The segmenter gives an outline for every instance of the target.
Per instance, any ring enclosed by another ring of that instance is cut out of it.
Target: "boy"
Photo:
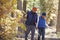
[[[46,19],[45,19],[46,17],[46,13],[44,11],[40,17],[39,16],[38,28],[38,34],[39,32],[38,36],[38,40],[40,40],[40,36],[42,35],[42,40],[45,40],[45,33],[46,23]]]

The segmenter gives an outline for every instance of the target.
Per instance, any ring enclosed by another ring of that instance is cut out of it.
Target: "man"
[[[25,34],[25,40],[27,40],[28,35],[30,32],[31,30],[31,40],[34,40],[35,28],[36,28],[37,18],[37,12],[36,14],[37,9],[38,8],[34,7],[33,6],[32,11],[28,12],[27,16],[26,25],[27,30]]]
[[[45,40],[45,33],[46,23],[45,16],[46,18],[46,13],[44,12],[43,11],[42,16],[39,17],[38,28],[38,34],[39,32],[38,36],[38,40],[40,40],[40,36],[42,35],[42,40]]]

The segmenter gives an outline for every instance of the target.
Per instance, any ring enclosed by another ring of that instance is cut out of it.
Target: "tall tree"
[[[23,11],[27,12],[26,11],[26,5],[27,1],[25,0],[23,0]]]
[[[60,32],[60,0],[59,1],[58,11],[57,20],[57,33]]]
[[[11,22],[11,18],[10,18],[10,15],[8,15],[10,13],[11,14],[11,12],[13,12],[13,6],[15,5],[16,2],[16,0],[0,0],[0,40],[13,40],[13,37],[15,35],[15,33],[13,33],[14,32],[16,27],[14,26],[14,28],[12,27],[13,24],[11,25],[11,23],[13,23],[13,22]],[[12,35],[12,34],[14,34]],[[8,16],[9,16],[9,17]],[[8,21],[7,21],[8,20]],[[9,23],[8,22],[9,22]],[[11,23],[10,22],[11,22]],[[9,24],[10,24],[10,25]],[[13,29],[13,30],[12,30]]]
[[[19,10],[23,10],[22,4],[23,6],[22,1],[23,0],[17,0],[17,7]]]

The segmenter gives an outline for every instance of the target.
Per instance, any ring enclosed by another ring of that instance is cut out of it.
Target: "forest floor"
[[[45,40],[60,40],[60,36],[58,39],[56,32],[56,27],[48,27],[50,28],[46,28]],[[38,30],[36,30],[35,33],[35,39],[37,40],[38,36]],[[24,36],[23,38],[24,34],[21,38],[19,37],[16,39],[20,40],[24,40]],[[31,38],[31,32],[28,36],[28,39],[30,40]]]
[[[60,39],[52,38],[45,38],[45,40],[60,40]],[[24,38],[18,38],[18,40],[24,40]],[[29,38],[28,40],[30,40]],[[36,38],[36,40],[37,40],[37,39]]]

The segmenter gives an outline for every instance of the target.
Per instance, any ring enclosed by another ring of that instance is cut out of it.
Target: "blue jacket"
[[[31,11],[27,13],[27,19],[25,24],[28,25],[35,25],[36,22],[37,24],[37,13],[34,13]]]
[[[47,27],[46,26],[46,20],[42,18],[42,16],[39,17],[38,28],[42,27],[43,28]]]

